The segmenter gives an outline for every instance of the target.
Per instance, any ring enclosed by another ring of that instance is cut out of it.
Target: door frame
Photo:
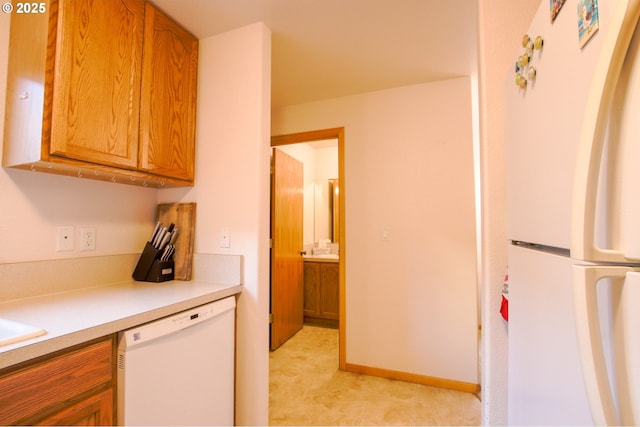
[[[340,127],[273,136],[271,138],[271,147],[310,142],[329,139],[338,139],[338,177],[340,185],[339,228],[340,254],[339,259],[339,370],[346,370],[346,236],[345,221],[346,191],[344,167],[344,127]]]

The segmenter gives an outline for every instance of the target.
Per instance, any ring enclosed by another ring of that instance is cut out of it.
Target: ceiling
[[[200,39],[259,22],[264,22],[272,34],[272,107],[286,106],[384,89],[475,74],[477,67],[477,0],[151,0],[160,8]]]

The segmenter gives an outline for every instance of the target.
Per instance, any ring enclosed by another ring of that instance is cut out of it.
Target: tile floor
[[[422,385],[338,371],[338,331],[334,329],[306,326],[276,351],[270,353],[270,398],[269,425],[276,425],[473,425],[480,425],[480,402],[475,395]]]

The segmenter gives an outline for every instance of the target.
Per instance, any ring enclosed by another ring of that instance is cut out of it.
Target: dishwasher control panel
[[[173,315],[136,327],[120,333],[120,347],[131,347],[157,338],[168,334],[182,330],[217,316],[226,311],[235,309],[235,297],[231,296],[221,300],[216,301]]]

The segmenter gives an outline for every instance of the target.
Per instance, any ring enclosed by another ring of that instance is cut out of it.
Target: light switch
[[[220,238],[219,247],[224,248],[230,248],[230,237],[229,228],[227,227],[223,227],[220,231]]]
[[[389,241],[391,237],[391,235],[390,231],[386,229],[382,229],[380,233],[380,240],[385,241]]]

